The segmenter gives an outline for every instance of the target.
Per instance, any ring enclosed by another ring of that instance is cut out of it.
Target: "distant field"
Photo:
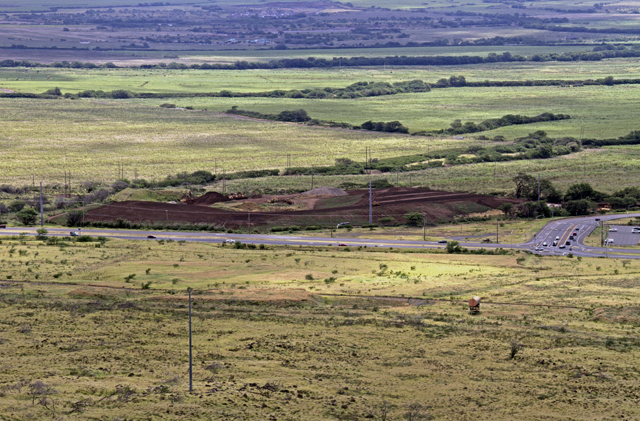
[[[126,178],[133,178],[136,170],[140,178],[161,179],[181,171],[214,170],[231,172],[244,169],[283,168],[287,165],[287,154],[291,154],[291,166],[332,165],[337,157],[364,160],[365,145],[387,156],[405,155],[426,150],[427,142],[410,136],[311,127],[292,124],[260,121],[208,112],[174,110],[115,102],[78,100],[4,100],[0,101],[0,112],[3,116],[3,158],[0,162],[1,183],[31,183],[32,175],[46,183],[61,183],[64,171],[72,171],[75,181],[96,180],[111,182],[117,178],[119,163],[124,165]],[[453,139],[431,139],[429,143],[435,147],[447,147],[460,143]]]
[[[314,118],[359,124],[368,120],[377,121],[399,120],[412,132],[423,130],[436,130],[446,128],[456,119],[478,123],[485,119],[499,118],[507,114],[516,114],[532,116],[547,112],[569,114],[573,119],[508,127],[481,133],[487,136],[503,135],[510,139],[523,136],[538,130],[543,130],[553,137],[571,136],[579,138],[582,127],[587,138],[607,138],[621,136],[639,128],[640,109],[634,106],[640,91],[640,85],[619,85],[614,87],[598,86],[587,86],[579,88],[543,87],[467,88],[434,89],[430,92],[361,98],[349,100],[331,99],[243,98],[192,98],[170,100],[180,105],[223,112],[236,105],[241,109],[276,115],[281,111],[303,108]],[[168,100],[134,100],[131,102],[158,105]]]
[[[379,67],[312,69],[247,70],[239,71],[208,70],[82,69],[60,69],[52,68],[24,69],[0,68],[0,88],[9,89],[21,92],[42,92],[57,86],[64,92],[76,92],[89,89],[100,90],[126,89],[135,92],[218,92],[222,90],[230,90],[236,92],[255,92],[273,90],[308,89],[328,87],[343,87],[360,81],[375,82],[382,81],[390,83],[418,79],[433,83],[443,77],[448,78],[453,75],[462,75],[469,81],[500,80],[512,80],[516,81],[545,79],[562,80],[576,80],[601,79],[607,76],[618,78],[640,78],[640,66],[635,59],[617,59],[598,63],[587,62],[499,63],[467,66],[389,67],[385,70]]]

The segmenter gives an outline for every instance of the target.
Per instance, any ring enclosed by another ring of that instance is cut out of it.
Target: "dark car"
[[[571,244],[570,240],[569,242],[568,240],[565,244],[566,246],[570,246]]]
[[[595,218],[595,221],[600,221],[600,218]]]
[[[439,240],[438,243],[442,244],[446,244],[447,242],[447,240]]]
[[[0,228],[6,228],[6,224],[0,224]]]
[[[148,239],[156,239],[156,236],[152,235],[148,235],[147,238]]]
[[[337,245],[341,247],[346,247],[347,245],[348,244],[340,243]]]

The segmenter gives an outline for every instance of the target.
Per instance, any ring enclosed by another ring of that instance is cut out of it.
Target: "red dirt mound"
[[[232,200],[227,197],[217,192],[208,192],[202,196],[192,199],[187,199],[186,204],[191,205],[208,206],[220,202],[226,202]]]

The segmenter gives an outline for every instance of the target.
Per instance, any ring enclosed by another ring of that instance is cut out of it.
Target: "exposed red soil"
[[[293,225],[334,225],[339,222],[349,221],[353,224],[367,223],[369,209],[368,190],[353,190],[348,192],[349,196],[344,196],[345,202],[351,196],[358,195],[362,197],[356,204],[347,206],[338,206],[330,208],[295,211],[241,212],[198,206],[135,201],[128,201],[109,204],[96,209],[89,210],[85,218],[91,221],[113,221],[119,218],[133,222],[167,221],[185,223],[209,223],[230,228],[266,225],[288,226]],[[465,215],[464,204],[476,203],[494,209],[506,202],[519,203],[517,199],[502,198],[464,193],[456,193],[414,188],[389,188],[374,190],[373,200],[379,205],[372,208],[374,223],[383,217],[391,217],[398,221],[403,221],[402,216],[409,212],[425,212],[429,221],[448,221],[459,215]],[[332,197],[333,203],[339,203],[340,198]]]
[[[216,203],[223,202],[232,201],[228,197],[217,192],[208,192],[202,196],[195,198],[190,198],[186,200],[186,203],[190,205],[195,205],[208,206]]]

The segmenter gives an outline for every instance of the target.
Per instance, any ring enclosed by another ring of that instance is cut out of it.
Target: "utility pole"
[[[372,222],[372,190],[371,179],[369,182],[369,223],[371,226]]]
[[[602,221],[600,222],[601,232],[601,247],[605,246],[604,245],[604,221]]]
[[[42,184],[42,180],[40,183],[40,209],[41,223],[41,227],[43,227],[43,201]]]
[[[193,385],[192,378],[193,380],[192,361],[192,334],[191,311],[191,292],[192,290],[189,286],[188,290],[189,296],[189,391],[192,392],[193,390]]]
[[[426,216],[426,212],[423,211],[423,241],[426,241],[426,221],[427,217]]]

